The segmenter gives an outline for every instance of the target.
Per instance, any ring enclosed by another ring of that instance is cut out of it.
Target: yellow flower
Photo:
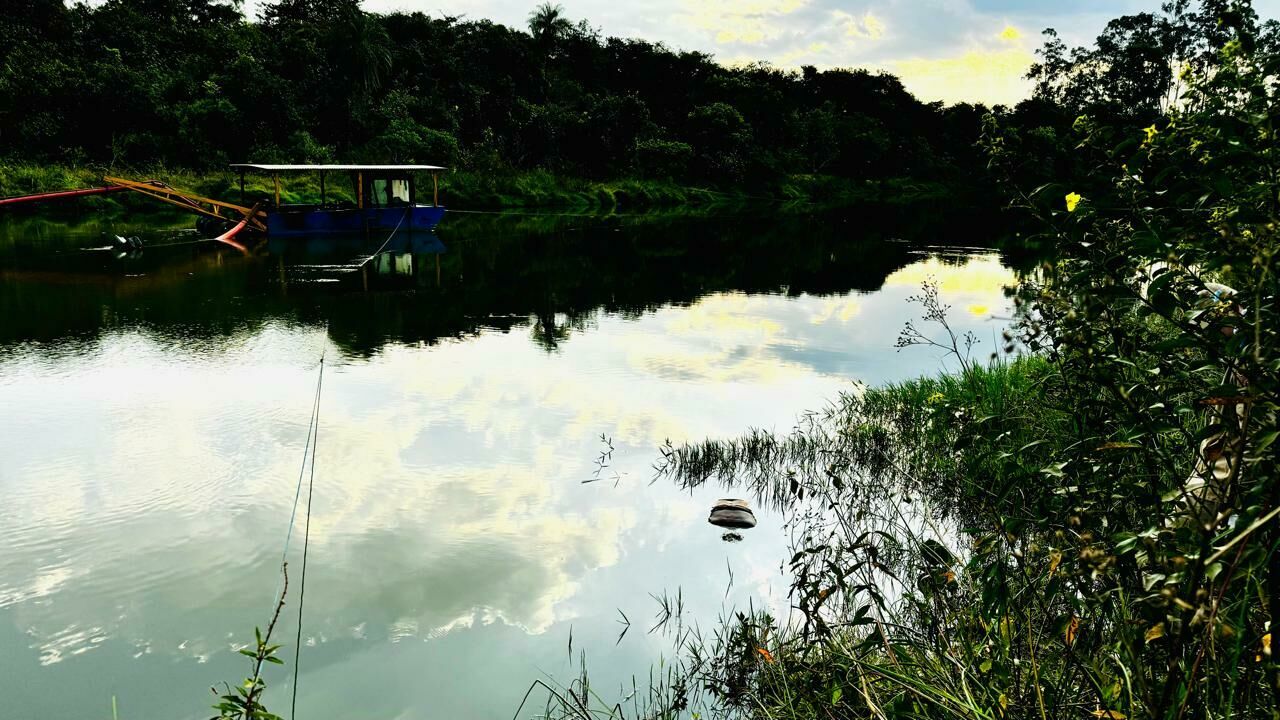
[[[927,403],[932,404],[945,400],[946,396],[940,392],[935,392],[929,396],[926,401]]]
[[[1146,138],[1145,143],[1147,144],[1151,143],[1158,132],[1157,128],[1154,124],[1142,130],[1146,133]]]
[[[1066,207],[1068,212],[1074,212],[1077,207],[1083,198],[1082,196],[1075,192],[1071,192],[1065,196]]]

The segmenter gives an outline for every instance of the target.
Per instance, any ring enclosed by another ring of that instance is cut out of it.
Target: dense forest
[[[356,0],[281,0],[246,19],[238,0],[112,0],[96,6],[52,0],[16,0],[0,18],[0,157],[18,163],[105,167],[217,168],[228,162],[431,162],[483,172],[538,169],[580,178],[657,178],[721,186],[783,175],[822,175],[859,180],[908,177],[923,180],[970,179],[987,167],[979,142],[988,115],[1014,131],[1029,166],[1046,172],[1065,158],[1071,121],[1083,111],[1156,117],[1170,100],[1169,66],[1211,53],[1212,32],[1204,28],[1225,0],[1193,12],[1183,0],[1157,12],[1120,18],[1109,25],[1095,48],[1070,50],[1051,34],[1034,75],[1037,95],[1014,108],[920,102],[892,75],[858,69],[788,70],[761,64],[728,68],[706,53],[679,51],[645,40],[604,37],[585,20],[573,23],[557,5],[531,8],[527,29],[442,15],[365,13]],[[1239,21],[1257,23],[1247,11]]]

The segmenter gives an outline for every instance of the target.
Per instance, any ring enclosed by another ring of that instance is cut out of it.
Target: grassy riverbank
[[[1015,311],[995,349],[950,329],[944,288],[928,282],[914,298],[923,313],[899,335],[902,352],[942,351],[952,372],[941,377],[844,393],[785,433],[761,431],[662,449],[659,475],[683,488],[712,483],[783,512],[791,545],[781,563],[790,586],[779,608],[743,609],[703,633],[664,603],[659,616],[675,641],[674,653],[633,717],[859,718],[1177,720],[1187,718],[1280,717],[1280,664],[1271,647],[1280,607],[1280,260],[1274,57],[1246,27],[1235,40],[1215,45],[1180,77],[1186,88],[1177,108],[1151,122],[1080,115],[1074,129],[1075,161],[1089,172],[1020,193],[1014,179],[1004,182],[1057,255],[1027,272],[1014,292]],[[992,167],[1014,178],[1028,163],[993,120],[989,147]],[[550,696],[565,717],[592,718],[576,680]]]
[[[1035,306],[1007,336],[1036,352],[992,364],[970,361],[965,339],[951,334],[937,287],[925,285],[923,322],[904,329],[902,344],[946,349],[959,369],[947,375],[844,393],[786,434],[757,433],[665,449],[659,474],[685,488],[712,483],[786,515],[792,541],[785,567],[791,584],[781,616],[759,608],[725,619],[706,636],[688,630],[685,619],[668,617],[676,661],[640,716],[668,717],[680,707],[763,718],[1168,718],[1179,712],[1264,717],[1272,707],[1271,594],[1276,583],[1275,401],[1219,382],[1231,365],[1270,387],[1276,381],[1272,355],[1227,360],[1224,328],[1240,321],[1228,309],[1190,289],[1153,316],[1138,302],[1139,286],[1116,282],[1134,267],[1115,268],[1114,246],[1071,261],[1021,291]],[[1106,304],[1078,303],[1079,289],[1112,283],[1123,290]],[[1245,337],[1275,337],[1269,322],[1251,318]],[[1263,298],[1276,296],[1276,280],[1257,278],[1253,287]],[[1206,458],[1249,468],[1213,474]],[[1250,405],[1268,410],[1246,422],[1236,413]],[[1213,400],[1226,394],[1237,404],[1217,410]],[[1044,340],[1047,327],[1057,339],[1051,349]]]
[[[1070,652],[1097,652],[1106,644],[1093,634],[1090,645],[1056,642],[1071,611],[1062,587],[1083,572],[1073,553],[1080,541],[1043,531],[1058,520],[1045,517],[1019,527],[1007,522],[1016,501],[1021,511],[1044,506],[1065,489],[1056,482],[1029,483],[1034,470],[1071,442],[1072,413],[1051,362],[1035,356],[988,365],[967,365],[958,372],[841,394],[826,410],[809,416],[789,435],[761,433],[670,449],[660,472],[684,487],[718,483],[783,512],[794,524],[789,598],[797,614],[787,619],[762,610],[727,621],[705,636],[676,634],[679,680],[661,688],[659,704],[738,708],[748,717],[999,717],[1002,709],[1036,707],[1036,674],[1061,679],[1075,674]],[[1127,608],[1098,623],[1131,622]],[[1050,702],[1057,705],[1075,688],[1059,687]]]
[[[869,202],[899,204],[955,198],[958,190],[935,182],[917,182],[906,179],[864,182],[819,175],[797,175],[762,179],[759,184],[740,188],[716,188],[692,186],[666,180],[632,178],[604,181],[568,177],[541,170],[487,173],[452,169],[441,174],[441,203],[459,209],[546,208],[564,210],[619,211],[684,207],[708,207],[761,201],[821,207],[836,207]],[[133,179],[160,179],[179,189],[236,203],[240,198],[238,181],[232,172],[201,172],[163,167],[107,170],[102,168],[0,163],[0,197],[101,186],[102,176],[112,174]],[[319,175],[306,173],[284,176],[282,198],[284,202],[312,202],[320,200]],[[121,195],[79,199],[50,206],[55,213],[69,207],[118,208],[154,205],[153,201]],[[270,198],[274,192],[269,175],[246,175],[246,195],[250,198]],[[329,198],[355,199],[346,177],[330,175],[326,185]]]

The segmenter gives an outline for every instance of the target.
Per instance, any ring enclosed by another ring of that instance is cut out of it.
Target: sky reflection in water
[[[588,656],[602,691],[646,671],[664,645],[644,632],[657,608],[649,594],[680,587],[693,615],[707,622],[733,603],[777,603],[786,586],[779,572],[784,540],[778,518],[760,510],[761,525],[730,545],[705,520],[717,489],[685,494],[649,480],[662,441],[733,435],[753,426],[783,430],[857,379],[883,383],[941,369],[936,353],[892,348],[921,280],[935,276],[961,330],[973,329],[989,353],[1013,274],[991,252],[957,253],[869,237],[820,236],[821,252],[793,264],[778,259],[813,229],[740,230],[720,222],[671,229],[667,236],[711,236],[731,244],[673,256],[655,252],[644,228],[496,232],[488,225],[442,238],[444,252],[402,259],[413,293],[341,288],[311,293],[301,279],[352,265],[260,250],[253,258],[193,249],[157,260],[93,260],[91,267],[53,268],[10,258],[0,289],[0,612],[0,686],[17,718],[106,716],[116,695],[122,717],[205,717],[210,683],[243,677],[248,663],[230,651],[268,618],[320,354],[327,356],[309,563],[299,712],[310,718],[509,716],[532,679],[568,676],[568,631]],[[284,711],[289,672],[269,674],[268,706]],[[589,484],[604,434],[616,448],[599,481]],[[291,643],[297,604],[291,600],[277,632]],[[618,608],[636,624],[619,644]]]

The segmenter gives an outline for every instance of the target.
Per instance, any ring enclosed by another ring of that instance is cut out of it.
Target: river
[[[645,680],[666,642],[647,632],[659,607],[651,595],[679,591],[689,616],[708,624],[732,606],[785,606],[784,530],[774,514],[757,508],[760,524],[730,544],[706,520],[716,489],[686,493],[652,479],[662,443],[736,435],[752,427],[783,430],[857,381],[880,384],[946,369],[937,352],[894,348],[902,324],[920,312],[908,299],[928,277],[936,280],[958,331],[975,331],[985,357],[1009,314],[1004,289],[1016,276],[980,219],[867,211],[832,216],[601,217],[451,214],[435,235],[395,239],[372,258],[382,239],[269,242],[246,251],[198,240],[187,218],[94,219],[74,225],[34,218],[0,218],[0,688],[5,718],[112,718],[192,718],[209,717],[214,683],[239,682],[252,668],[237,652],[270,617],[322,356],[324,364],[309,540],[297,716],[311,718],[510,717],[534,679],[570,680],[584,651],[602,696]],[[290,588],[276,634],[286,665],[268,667],[266,706],[286,717],[292,686],[304,515],[298,515],[289,548]],[[109,248],[114,234],[140,236],[142,251]]]

